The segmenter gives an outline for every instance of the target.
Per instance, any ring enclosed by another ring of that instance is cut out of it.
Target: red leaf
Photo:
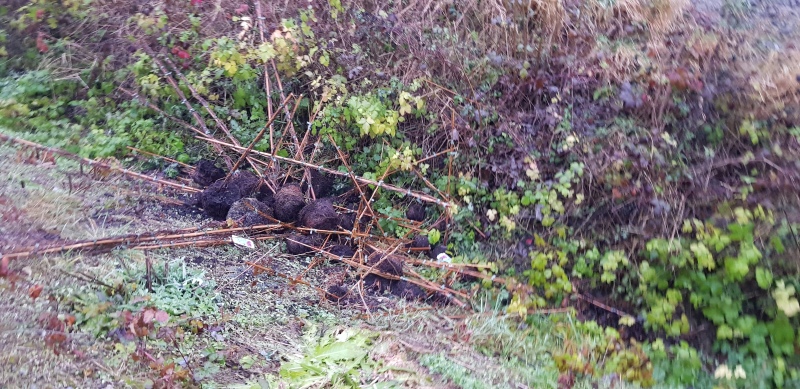
[[[36,41],[36,46],[40,53],[44,53],[48,51],[49,47],[48,46],[44,40],[44,34],[41,32],[39,32]]]
[[[35,19],[38,21],[42,20],[44,16],[45,11],[42,9],[38,9],[35,14]]]
[[[248,11],[249,10],[249,6],[246,4],[242,4],[237,8],[236,8],[234,12],[238,15],[240,15]]]
[[[76,319],[73,315],[67,315],[64,320],[66,324],[67,327],[70,327],[75,323]]]
[[[169,314],[166,312],[162,310],[158,310],[155,314],[155,320],[162,324],[166,323],[169,319]]]
[[[67,337],[64,333],[51,333],[45,337],[45,342],[47,346],[54,347],[66,341]]]
[[[9,275],[8,266],[9,262],[9,258],[7,257],[3,257],[0,261],[0,277],[6,277]]]
[[[202,0],[191,0],[190,3],[193,6],[197,6],[201,4]]]
[[[155,317],[155,311],[152,309],[147,309],[142,312],[142,322],[145,324],[150,324],[153,320]]]
[[[44,288],[40,285],[39,284],[32,286],[29,290],[29,296],[35,301],[40,295],[43,289]]]

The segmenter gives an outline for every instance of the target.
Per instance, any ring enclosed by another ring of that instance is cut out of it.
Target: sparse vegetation
[[[130,166],[165,179],[180,179],[197,161],[210,160],[266,177],[250,192],[265,208],[283,184],[297,184],[297,209],[320,193],[353,196],[330,211],[353,216],[348,229],[336,216],[298,243],[304,259],[318,244],[314,232],[339,228],[378,238],[443,254],[437,267],[415,267],[413,277],[424,287],[455,291],[480,312],[477,301],[496,300],[488,312],[466,314],[450,341],[465,344],[467,358],[491,360],[501,374],[478,373],[455,360],[451,349],[410,350],[398,371],[381,350],[401,341],[333,314],[293,306],[294,320],[250,310],[246,318],[232,311],[218,272],[212,277],[177,254],[152,260],[137,250],[113,251],[116,265],[92,273],[81,288],[49,288],[17,276],[26,265],[3,258],[3,293],[18,299],[13,287],[22,284],[40,311],[49,350],[80,350],[73,342],[108,342],[103,382],[121,379],[109,371],[126,370],[125,385],[162,387],[225,384],[347,387],[447,383],[462,387],[504,387],[513,383],[564,388],[620,380],[638,386],[793,387],[800,385],[800,262],[798,184],[800,177],[800,51],[792,45],[800,36],[800,15],[786,0],[767,4],[678,0],[548,1],[402,1],[385,4],[336,0],[278,4],[203,0],[132,2],[22,0],[0,7],[0,132],[119,166]],[[8,169],[6,189],[0,189],[4,233],[20,242],[0,238],[4,256],[26,246],[106,237],[93,216],[90,229],[72,227],[84,222],[82,214],[53,206],[86,207],[71,194],[87,191],[62,172],[48,178],[67,181],[68,197],[25,183],[22,173]],[[268,357],[252,349],[234,353],[220,334],[228,321],[246,333],[263,324],[293,329],[292,336],[304,339]],[[339,296],[331,275],[312,285],[339,302],[359,300],[375,322],[363,285]],[[396,293],[409,274],[367,263],[380,271]],[[108,215],[128,204],[129,199],[111,195],[95,213]],[[51,156],[16,154],[14,163],[63,164]],[[52,262],[71,275],[69,254],[58,254]],[[57,302],[55,307],[41,305],[43,291]],[[224,220],[231,205],[226,203],[213,217]],[[39,224],[35,235],[13,226]],[[220,379],[226,368],[248,373]],[[324,188],[317,181],[327,168],[331,178]],[[93,169],[93,178],[104,181],[109,173]],[[279,243],[259,248],[279,251]],[[251,145],[250,159],[240,153]]]

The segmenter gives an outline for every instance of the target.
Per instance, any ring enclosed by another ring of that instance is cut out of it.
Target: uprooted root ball
[[[339,216],[334,209],[331,199],[319,199],[308,204],[298,213],[298,226],[321,230],[335,230],[339,222]]]
[[[319,248],[321,241],[321,236],[317,234],[312,235],[292,234],[286,238],[287,253],[295,255],[302,255],[314,251],[314,248]]]
[[[408,281],[404,280],[400,280],[395,282],[390,285],[390,289],[392,294],[409,300],[423,300],[427,298],[427,293],[419,286]]]
[[[320,172],[316,170],[310,170],[311,180],[311,187],[314,192],[315,198],[321,198],[329,196],[333,190],[334,178],[324,173]],[[303,189],[306,189],[305,185]]]
[[[379,252],[375,252],[368,259],[367,265],[383,273],[396,276],[403,276],[403,261],[401,258],[394,256],[388,256]]]
[[[274,207],[275,217],[279,220],[285,222],[293,222],[297,220],[298,214],[305,204],[303,194],[299,186],[295,184],[290,184],[283,187],[274,194]]]
[[[410,220],[417,221],[424,221],[426,216],[426,208],[424,205],[417,203],[412,203],[408,208],[406,212],[406,218]]]
[[[423,235],[417,235],[414,239],[409,245],[409,247],[417,249],[425,249],[420,251],[426,251],[430,249],[431,248],[428,237]]]
[[[331,247],[327,250],[329,254],[338,257],[346,258],[350,258],[354,256],[355,252],[353,248],[347,245],[343,245],[335,245]]]
[[[190,177],[198,184],[205,187],[210,185],[221,178],[225,177],[225,171],[214,164],[214,162],[207,160],[200,160],[195,166],[194,172]]]
[[[201,193],[200,198],[201,205],[208,215],[218,220],[224,220],[227,216],[229,210],[233,203],[241,199],[252,195],[258,183],[259,179],[251,173],[242,171],[233,176],[227,183],[223,180],[216,181],[204,191]]]
[[[345,298],[348,293],[348,289],[341,285],[331,285],[327,290],[326,298],[327,298],[331,301],[338,302],[344,298]]]
[[[369,266],[382,273],[399,277],[403,276],[403,263],[402,259],[392,256],[387,256],[378,252],[374,252],[369,258],[366,265]],[[397,281],[397,280],[389,278],[376,274],[369,274],[364,277],[364,284],[369,289],[379,292],[390,290]]]
[[[227,216],[227,220],[235,223],[240,227],[248,227],[258,225],[272,224],[273,211],[269,206],[253,198],[244,198],[235,202],[231,207]]]
[[[258,188],[257,187],[255,198],[261,202],[265,204],[271,208],[274,208],[274,197],[275,195],[267,185],[263,184]]]
[[[347,231],[352,231],[354,226],[355,218],[356,215],[353,213],[348,213],[344,214],[340,214],[338,222],[338,226]]]

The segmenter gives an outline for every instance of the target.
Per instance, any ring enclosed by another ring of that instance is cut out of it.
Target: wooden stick
[[[177,164],[184,167],[188,169],[194,169],[194,167],[190,165],[183,163],[173,159],[149,152],[136,148],[129,146],[127,146],[128,149],[136,152],[154,157],[165,160],[165,161]]]
[[[149,234],[147,236],[135,235],[130,235],[119,237],[77,242],[65,245],[56,245],[41,247],[26,248],[20,251],[3,255],[4,258],[16,259],[29,257],[35,255],[58,253],[74,250],[89,249],[111,245],[115,246],[136,244],[162,240],[186,239],[207,236],[230,234],[237,232],[260,231],[258,232],[280,228],[275,225],[260,225],[258,226],[233,228],[207,231],[198,231],[200,228],[193,228],[175,231],[157,235]]]
[[[248,158],[248,155],[254,147],[264,134],[268,128],[271,128],[273,121],[277,118],[278,114],[276,113],[270,117],[267,123],[259,132],[231,169],[225,179],[226,184],[232,175],[239,167],[244,160]],[[280,107],[283,107],[288,102],[288,98],[282,102]],[[294,96],[291,93],[289,97],[290,98]]]
[[[81,157],[63,150],[45,146],[37,143],[18,138],[11,137],[0,133],[0,140],[3,141],[15,143],[19,145],[38,149],[62,156],[91,166],[96,166],[114,171],[137,178],[167,186],[187,192],[196,193],[203,191],[199,189],[168,181],[151,177],[122,168],[109,165],[105,163]]]
[[[371,216],[375,217],[375,213],[370,204],[371,199],[367,199],[358,182],[342,151],[330,134],[327,135],[330,141],[334,146],[343,164],[347,170],[347,174],[353,182],[355,187],[358,192],[365,207],[365,210],[369,210]],[[362,216],[362,213],[356,213],[356,218],[354,222],[354,230],[356,230]],[[382,234],[384,232],[378,222],[378,227]]]
[[[415,192],[408,189],[403,189],[396,186],[361,177],[355,176],[355,180],[362,184],[371,185],[381,187],[394,192],[404,194],[421,200],[427,202],[437,204],[445,208],[449,207],[449,204],[441,200],[425,194]],[[296,160],[292,158],[279,156],[274,156],[254,150],[250,153],[268,158],[274,158],[282,161],[300,165],[321,171],[333,175],[344,177],[349,177],[349,174],[321,166],[316,166],[310,163]],[[204,137],[197,138],[222,145],[242,152],[245,148],[215,139]]]

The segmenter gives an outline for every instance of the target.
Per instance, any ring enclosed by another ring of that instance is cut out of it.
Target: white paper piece
[[[255,245],[253,241],[249,239],[243,237],[237,236],[233,235],[235,236],[231,236],[231,238],[232,242],[236,245],[253,249],[255,248]]]
[[[437,260],[441,262],[449,263],[451,262],[451,258],[448,254],[444,253],[441,253],[437,255]]]

